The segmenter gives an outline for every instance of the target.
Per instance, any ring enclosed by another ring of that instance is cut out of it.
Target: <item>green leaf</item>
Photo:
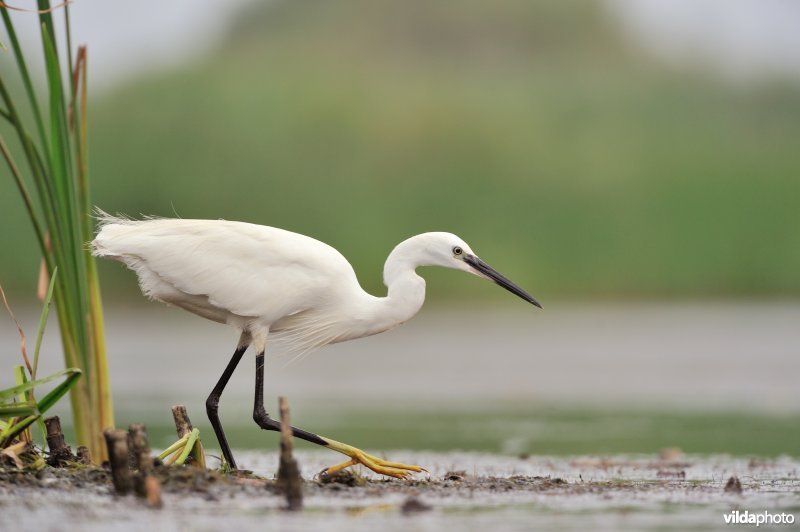
[[[60,384],[38,401],[38,407],[40,412],[44,413],[60,400],[72,387],[80,377],[82,372],[76,368],[72,368],[64,371],[71,371],[66,380]]]
[[[34,118],[42,146],[45,151],[48,151],[46,136],[41,113],[31,79],[25,62],[23,53],[7,8],[3,7],[1,11],[4,24],[10,41],[30,105],[33,112]]]
[[[25,366],[21,365],[16,365],[14,369],[15,380],[18,385],[22,385],[29,382],[26,372]],[[35,405],[35,398],[33,392],[33,388],[19,394],[17,398],[17,403],[22,404],[26,403]],[[26,431],[25,440],[31,440],[32,436],[29,431]],[[26,415],[38,414],[38,411],[25,414]],[[12,420],[14,423],[16,420]]]
[[[159,459],[163,460],[165,458],[176,451],[183,446],[184,446],[189,437],[189,432],[175,442],[166,449],[159,454]]]
[[[37,403],[26,401],[24,402],[13,403],[0,405],[0,417],[4,418],[28,416],[41,413],[38,410]]]
[[[48,289],[43,304],[36,340],[34,351],[32,373],[32,379],[36,378],[40,350],[42,339],[44,334],[49,313],[50,304],[53,296],[53,292],[55,284],[55,280],[58,270],[57,265],[53,270],[48,286]]]
[[[188,457],[190,453],[193,449],[198,439],[199,435],[199,428],[194,428],[189,435],[185,445],[181,454],[175,463],[178,465],[183,465]]]
[[[67,379],[61,383],[37,403],[38,412],[30,415],[18,422],[7,426],[0,436],[0,448],[15,437],[38,419],[74,386],[82,372],[76,368],[71,368],[59,372],[48,377],[20,385],[0,391],[0,397],[9,393],[15,394],[25,390],[25,387],[51,381],[65,374],[67,375]]]
[[[25,367],[21,365],[16,365],[13,370],[15,378],[15,382],[19,385],[24,385],[29,381],[25,372]],[[21,393],[17,397],[17,401],[34,401],[32,394],[32,388]]]
[[[47,377],[30,381],[23,384],[0,390],[0,401],[5,401],[13,398],[18,395],[34,388],[39,385],[53,381],[65,376],[68,378],[65,382],[73,382],[79,378],[82,372],[77,368],[70,368],[62,370]],[[59,387],[64,384],[63,382]]]

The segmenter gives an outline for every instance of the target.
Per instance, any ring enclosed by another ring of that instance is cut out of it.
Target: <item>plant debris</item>
[[[279,403],[281,430],[280,455],[277,484],[279,488],[285,495],[287,502],[287,511],[300,511],[303,506],[303,483],[298,464],[293,455],[293,438],[288,403],[286,397],[279,397]]]
[[[344,469],[330,474],[325,472],[321,473],[318,478],[319,483],[323,485],[333,484],[336,485],[341,485],[350,487],[363,486],[366,484],[366,479],[359,475],[348,469]]]
[[[743,490],[740,480],[736,477],[732,475],[727,482],[724,488],[724,492],[729,493],[734,493],[741,494]]]
[[[400,508],[402,514],[411,514],[429,511],[433,508],[429,505],[423,502],[418,498],[412,496],[405,500],[405,501]]]
[[[449,481],[454,481],[459,482],[464,480],[466,476],[466,471],[462,470],[458,471],[449,471],[444,475],[443,479]]]

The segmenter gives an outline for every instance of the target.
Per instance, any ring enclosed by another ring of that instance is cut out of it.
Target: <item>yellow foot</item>
[[[350,457],[348,461],[327,468],[320,472],[320,475],[330,475],[356,464],[361,464],[379,474],[401,479],[405,479],[418,472],[428,472],[424,468],[414,465],[410,465],[397,462],[389,462],[368,454],[357,448],[332,440],[326,438],[322,438],[327,442],[328,447]]]

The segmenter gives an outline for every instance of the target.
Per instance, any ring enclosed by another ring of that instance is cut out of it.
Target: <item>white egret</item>
[[[94,255],[120,261],[136,272],[143,294],[153,299],[182,308],[216,322],[228,324],[240,332],[240,339],[232,358],[206,401],[207,413],[229,467],[237,467],[218,416],[219,397],[247,348],[252,344],[256,352],[256,379],[254,420],[262,429],[280,431],[280,423],[268,416],[263,403],[264,354],[268,336],[276,335],[300,353],[329,344],[381,333],[405,322],[418,312],[425,298],[425,281],[414,271],[421,266],[439,266],[465,271],[494,282],[541,309],[540,302],[478,258],[461,238],[446,232],[429,232],[412,237],[395,246],[385,262],[383,277],[389,295],[378,298],[362,290],[352,266],[336,249],[312,238],[281,229],[233,221],[148,218],[136,221],[100,213],[100,230],[91,245]],[[329,474],[359,462],[377,473],[404,479],[422,467],[385,461],[351,446],[293,427],[294,436],[345,454],[349,459],[322,472]]]

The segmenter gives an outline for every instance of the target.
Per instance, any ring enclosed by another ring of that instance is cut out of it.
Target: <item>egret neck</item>
[[[363,325],[352,331],[360,336],[369,336],[391,329],[406,322],[416,314],[424,303],[426,283],[415,271],[417,267],[430,265],[430,261],[425,252],[423,235],[418,235],[402,242],[395,247],[386,260],[383,273],[383,280],[388,289],[387,297],[377,297],[364,293],[368,296],[358,314],[357,321]]]

